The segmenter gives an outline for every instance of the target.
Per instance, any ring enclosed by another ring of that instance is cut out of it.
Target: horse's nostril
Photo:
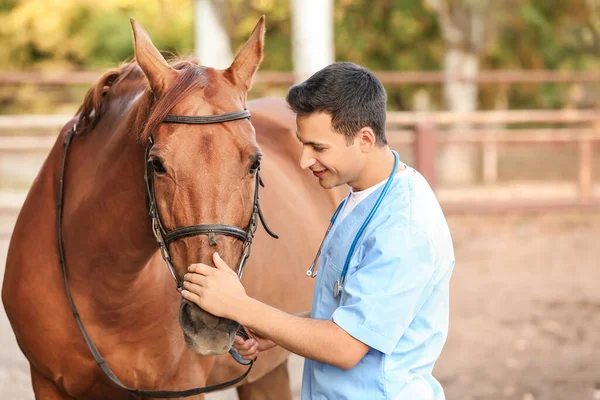
[[[185,304],[183,307],[183,308],[182,312],[185,317],[190,320],[192,319],[192,309],[190,305],[189,304]]]
[[[183,304],[182,307],[180,315],[180,320],[182,324],[195,331],[195,332],[200,328],[196,325],[198,325],[193,317],[192,311],[192,307],[188,304]]]
[[[240,325],[237,322],[233,321],[230,320],[227,327],[228,331],[234,333],[238,333],[236,332],[240,329]]]

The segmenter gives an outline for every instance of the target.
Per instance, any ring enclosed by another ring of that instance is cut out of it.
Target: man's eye
[[[325,149],[323,148],[318,147],[314,147],[314,150],[319,153],[323,152]]]

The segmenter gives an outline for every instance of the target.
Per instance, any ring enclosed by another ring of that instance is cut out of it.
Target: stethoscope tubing
[[[346,258],[342,272],[334,287],[334,297],[337,298],[343,287],[351,258],[358,242],[364,231],[378,209],[389,189],[398,169],[399,161],[399,156],[396,151],[392,151],[395,160],[393,169],[387,181],[374,206],[356,234]],[[316,278],[318,270],[316,273],[315,270],[316,264],[320,256],[322,249],[324,243],[341,210],[348,199],[348,196],[340,204],[336,210],[330,221],[330,224],[323,239],[313,262],[311,266],[307,272],[307,276]]]

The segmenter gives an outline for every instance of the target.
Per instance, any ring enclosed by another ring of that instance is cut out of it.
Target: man
[[[183,296],[210,313],[237,321],[257,335],[245,342],[236,337],[235,348],[248,359],[276,344],[306,358],[302,390],[302,399],[444,399],[443,389],[431,373],[447,337],[449,282],[454,265],[452,241],[446,221],[431,188],[417,171],[399,162],[388,146],[385,134],[386,96],[384,88],[371,72],[357,65],[345,62],[333,64],[316,73],[306,81],[290,89],[287,100],[297,117],[297,135],[303,146],[299,166],[311,170],[325,189],[348,184],[351,190],[323,244],[310,319],[288,314],[248,297],[236,275],[215,253],[214,258],[216,268],[200,264],[191,265],[185,277]],[[371,211],[380,200],[379,206],[357,240],[355,248],[351,253],[351,245]]]

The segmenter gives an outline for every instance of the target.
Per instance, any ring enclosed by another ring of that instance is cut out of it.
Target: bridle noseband
[[[216,235],[223,235],[230,236],[243,241],[243,248],[242,255],[237,272],[238,278],[241,279],[246,261],[250,257],[252,242],[259,220],[269,235],[277,239],[279,237],[267,226],[259,204],[259,187],[264,185],[259,175],[260,169],[256,171],[255,189],[252,215],[246,229],[224,224],[202,224],[179,228],[167,232],[162,225],[156,204],[154,185],[154,169],[151,163],[147,162],[150,151],[153,145],[153,140],[150,136],[145,153],[146,168],[144,176],[148,198],[148,207],[153,233],[159,246],[163,258],[176,282],[178,292],[182,290],[182,283],[178,278],[169,253],[168,247],[170,243],[179,239],[201,235],[207,235],[210,246],[217,246]],[[176,398],[187,397],[223,389],[241,382],[250,372],[255,360],[245,361],[235,352],[230,351],[235,360],[241,364],[248,365],[248,369],[240,376],[230,381],[215,385],[178,391],[145,390],[130,388],[122,383],[106,363],[88,334],[81,320],[74,302],[72,296],[68,282],[62,235],[62,221],[64,186],[64,177],[68,150],[76,132],[76,123],[68,132],[65,139],[57,204],[57,235],[60,264],[68,301],[75,320],[89,349],[98,365],[112,382],[122,389],[127,391],[139,397],[160,398]],[[207,116],[184,116],[169,114],[164,118],[163,123],[192,124],[213,124],[250,118],[250,111],[245,110],[236,112]],[[237,334],[248,338],[242,328]]]
[[[183,282],[178,278],[170,256],[168,247],[170,243],[179,239],[207,234],[210,246],[217,246],[216,235],[230,236],[243,241],[243,248],[242,257],[237,270],[238,278],[241,279],[246,261],[250,256],[253,237],[257,228],[259,218],[268,234],[277,239],[278,237],[266,224],[259,202],[259,186],[264,186],[260,177],[260,168],[256,172],[256,179],[253,209],[249,223],[245,229],[234,226],[222,224],[202,224],[179,228],[166,232],[161,222],[157,207],[153,181],[154,173],[154,168],[151,162],[146,162],[145,177],[148,199],[148,207],[154,236],[160,248],[161,254],[169,269],[176,283],[178,292],[183,289]],[[210,116],[184,116],[169,114],[163,119],[163,123],[190,124],[212,124],[233,121],[243,119],[249,119],[251,114],[246,110]],[[148,160],[149,154],[154,143],[150,136],[146,149],[146,160]]]

